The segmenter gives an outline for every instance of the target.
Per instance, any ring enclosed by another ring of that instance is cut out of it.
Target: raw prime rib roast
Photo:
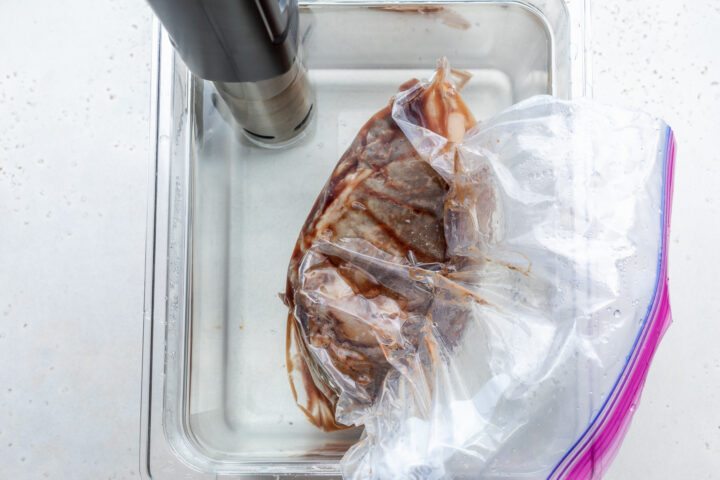
[[[375,114],[362,128],[337,165],[314,205],[302,229],[289,265],[285,302],[290,310],[288,322],[288,372],[297,402],[314,424],[328,431],[346,427],[336,416],[336,411],[371,404],[379,393],[386,375],[391,367],[388,352],[413,348],[417,342],[418,333],[428,321],[428,313],[436,297],[414,275],[431,272],[443,281],[445,273],[453,268],[447,249],[444,217],[449,187],[445,180],[421,157],[393,119],[391,103]],[[426,84],[411,80],[400,87],[400,92],[413,90],[403,108],[407,120],[457,143],[476,122],[451,82],[446,61],[441,61],[439,70],[432,81]],[[462,319],[450,316],[441,327],[449,337],[461,335]]]

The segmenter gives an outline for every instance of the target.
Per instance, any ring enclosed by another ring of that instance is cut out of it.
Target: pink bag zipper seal
[[[642,392],[652,358],[663,335],[672,321],[669,299],[667,269],[667,254],[673,185],[673,179],[676,144],[672,130],[668,127],[665,162],[664,187],[663,241],[661,250],[660,269],[654,300],[645,325],[623,374],[620,378],[611,397],[592,425],[551,473],[549,479],[578,480],[590,480],[600,478],[607,469],[615,456],[626,433]]]

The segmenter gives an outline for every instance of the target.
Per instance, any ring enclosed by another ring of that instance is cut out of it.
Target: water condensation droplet
[[[616,318],[620,318],[621,314],[621,311],[616,309],[613,313],[613,316]]]

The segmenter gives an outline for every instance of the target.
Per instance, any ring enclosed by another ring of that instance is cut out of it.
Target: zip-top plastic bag
[[[645,114],[583,100],[563,101],[544,95],[528,99],[467,130],[469,115],[454,86],[445,60],[429,83],[411,82],[391,101],[391,119],[414,149],[413,154],[431,166],[444,184],[441,215],[444,250],[441,261],[418,261],[412,249],[403,257],[368,234],[322,234],[299,243],[298,262],[291,265],[288,299],[293,341],[302,358],[302,381],[316,389],[322,401],[301,405],[317,423],[333,429],[351,424],[365,427],[363,435],[342,459],[343,476],[348,479],[588,479],[600,476],[615,454],[636,405],[654,351],[670,319],[667,286],[667,251],[674,149],[673,133],[664,122]],[[339,209],[327,190],[338,183],[331,180],[314,208]],[[388,155],[374,152],[370,164]],[[342,177],[357,180],[356,171]]]

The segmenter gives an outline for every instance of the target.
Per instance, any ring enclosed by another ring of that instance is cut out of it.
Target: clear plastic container
[[[287,150],[266,150],[252,145],[224,119],[224,111],[212,84],[193,77],[173,50],[166,34],[157,26],[155,38],[153,114],[156,155],[152,168],[148,225],[141,453],[141,469],[145,478],[178,479],[273,477],[339,476],[338,459],[360,434],[356,429],[326,434],[312,426],[294,403],[285,370],[286,308],[277,296],[285,287],[286,270],[299,230],[331,170],[364,122],[387,103],[400,84],[413,77],[429,77],[438,58],[447,55],[453,66],[473,73],[462,95],[479,121],[526,97],[547,92],[566,99],[588,93],[585,41],[586,1],[541,0],[530,1],[380,2],[336,1],[301,2],[301,33],[305,59],[317,95],[315,122],[302,142]]]

